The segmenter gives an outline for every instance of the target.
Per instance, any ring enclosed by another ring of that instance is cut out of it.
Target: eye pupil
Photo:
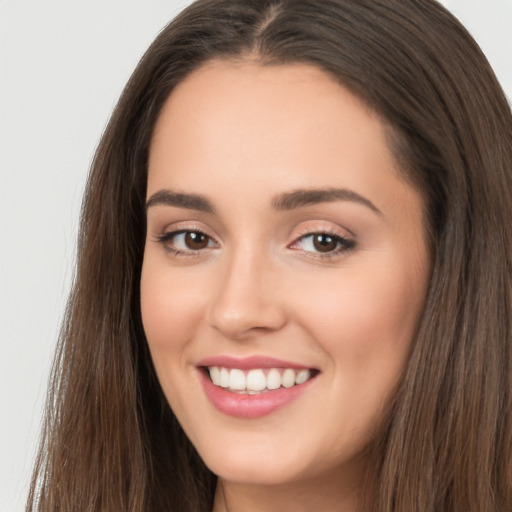
[[[314,237],[313,243],[316,250],[323,253],[332,251],[337,248],[337,240],[335,237],[325,234],[315,234]]]
[[[186,246],[190,249],[197,250],[206,248],[208,246],[209,238],[208,236],[201,233],[197,232],[190,231],[185,234],[185,242]]]

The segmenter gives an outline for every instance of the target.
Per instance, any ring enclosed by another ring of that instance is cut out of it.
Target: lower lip
[[[260,394],[252,395],[231,392],[221,387],[214,385],[206,375],[204,371],[199,370],[203,387],[207,396],[215,407],[221,412],[227,415],[242,418],[258,418],[269,414],[283,407],[299,398],[309,387],[316,377],[311,378],[303,384],[295,385],[289,388],[281,388]]]

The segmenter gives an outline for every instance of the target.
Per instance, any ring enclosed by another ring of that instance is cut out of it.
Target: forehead
[[[221,199],[234,192],[240,197],[240,204],[255,197],[259,186],[266,197],[299,188],[345,187],[371,197],[373,202],[394,202],[402,192],[412,193],[398,171],[396,162],[388,146],[388,127],[372,110],[328,74],[311,65],[301,64],[264,66],[255,62],[212,61],[195,71],[176,87],[166,102],[157,123],[152,140],[149,163],[148,197],[163,188],[176,188],[204,195],[217,194]]]
[[[326,150],[329,145],[349,145],[362,156],[379,151],[383,157],[390,158],[385,141],[385,128],[379,117],[327,74],[311,65],[300,64],[263,66],[255,62],[237,63],[226,61],[212,61],[196,70],[175,88],[166,102],[154,130],[150,155],[150,168],[159,153],[177,156],[184,148],[184,142],[193,142],[199,151],[187,154],[189,159],[209,153],[209,158],[226,146],[243,150],[245,163],[256,156],[261,159],[272,155],[290,159],[300,155],[300,146],[296,146],[292,155],[287,151],[290,144],[323,142]]]
[[[342,103],[347,114],[349,110],[360,110],[380,128],[383,126],[382,120],[364,103],[342,86],[331,75],[312,65],[299,63],[282,65],[239,61],[214,60],[206,63],[190,74],[174,88],[165,105],[155,128],[156,135],[167,118],[184,114],[193,125],[197,123],[199,114],[201,121],[216,118],[222,109],[222,115],[227,122],[229,114],[235,114],[240,118],[247,118],[253,121],[254,134],[260,126],[257,122],[276,121],[279,115],[296,117],[306,114],[311,116],[313,108],[318,117],[327,114],[338,104]]]

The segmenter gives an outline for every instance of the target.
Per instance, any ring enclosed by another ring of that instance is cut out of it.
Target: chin
[[[229,482],[246,485],[286,485],[315,479],[324,474],[336,472],[336,466],[342,465],[346,455],[349,460],[353,458],[350,453],[336,453],[336,462],[333,466],[332,456],[333,452],[332,447],[327,447],[319,443],[307,443],[307,435],[288,435],[273,437],[268,431],[253,435],[231,435],[227,440],[217,439],[218,443],[215,447],[211,442],[204,446],[197,446],[199,454],[209,469],[221,479]]]
[[[211,464],[207,464],[211,471],[224,481],[245,485],[271,486],[288,484],[297,480],[304,479],[303,468],[289,467],[289,465],[273,461],[267,461],[262,459],[249,461],[241,461],[236,457],[232,458],[226,457],[224,461],[216,461]]]

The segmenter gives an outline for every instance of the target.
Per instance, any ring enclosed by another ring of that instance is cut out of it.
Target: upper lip
[[[255,369],[285,368],[300,369],[312,369],[311,366],[301,364],[268,356],[253,356],[241,358],[224,355],[219,355],[217,356],[207,357],[198,362],[196,366],[203,367],[209,367],[213,366],[246,370]]]

